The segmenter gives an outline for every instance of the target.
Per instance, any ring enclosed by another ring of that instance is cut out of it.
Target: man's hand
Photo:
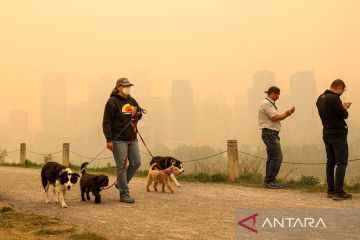
[[[111,152],[113,149],[113,142],[107,142],[107,147]]]
[[[295,107],[293,107],[285,112],[286,116],[288,116],[292,115],[295,111]]]
[[[343,107],[347,110],[351,105],[353,103],[349,102],[345,102],[344,104],[343,102]]]

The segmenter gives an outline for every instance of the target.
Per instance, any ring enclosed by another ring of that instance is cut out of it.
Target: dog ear
[[[74,176],[79,177],[81,176],[77,173],[73,173]]]
[[[68,173],[69,172],[66,171],[62,172],[58,177],[58,179],[62,185],[63,184],[67,181],[68,181]]]
[[[58,179],[62,178],[68,174],[67,171],[62,172],[60,175],[59,173]]]

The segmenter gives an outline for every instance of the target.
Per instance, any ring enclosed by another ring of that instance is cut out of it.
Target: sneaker
[[[328,191],[327,194],[327,198],[333,198],[334,194],[334,192],[332,191]]]
[[[352,199],[352,195],[345,192],[341,193],[343,194],[334,194],[333,199],[333,200],[337,201],[341,200],[345,200]]]
[[[272,182],[268,183],[265,182],[265,188],[276,189],[282,188],[281,187],[281,185],[276,182]]]
[[[133,198],[129,195],[124,195],[120,197],[120,202],[129,203],[135,203],[135,199]]]
[[[275,182],[279,187],[279,188],[283,188],[283,187],[276,179]]]

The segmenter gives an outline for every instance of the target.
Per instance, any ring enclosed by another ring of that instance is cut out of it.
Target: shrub
[[[320,182],[319,178],[317,178],[313,176],[307,176],[301,175],[300,180],[299,178],[299,183],[303,185],[310,185],[312,186],[320,184]]]
[[[239,176],[238,180],[239,182],[252,183],[256,184],[263,183],[263,177],[261,173],[256,172],[254,173],[244,174]]]

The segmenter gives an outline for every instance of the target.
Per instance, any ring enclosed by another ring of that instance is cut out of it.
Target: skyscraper
[[[188,80],[178,80],[173,82],[172,86],[171,97],[171,102],[172,124],[172,135],[174,140],[179,141],[185,141],[192,140],[194,136],[195,126],[196,126],[194,97],[193,90]]]
[[[248,125],[249,129],[250,136],[253,136],[259,133],[258,126],[258,113],[260,102],[265,98],[266,94],[264,93],[270,86],[275,85],[275,73],[270,71],[258,71],[254,73],[253,78],[253,85],[251,89],[250,87],[249,94],[249,127]]]
[[[295,106],[296,110],[295,114],[296,114],[293,118],[289,119],[288,123],[293,136],[299,138],[303,138],[308,137],[320,129],[316,105],[317,95],[316,85],[315,80],[315,76],[313,71],[301,71],[303,72],[298,72],[291,75],[289,84],[290,86],[290,100],[291,104]]]
[[[17,134],[22,135],[28,134],[29,132],[29,125],[28,112],[24,110],[14,110],[10,112],[9,121],[9,125],[12,131]]]
[[[42,76],[42,124],[43,128],[42,129],[45,133],[58,136],[63,136],[66,129],[67,105],[67,83],[65,74],[47,74]]]
[[[161,98],[157,98],[153,97],[148,109],[148,114],[142,117],[143,119],[147,119],[147,121],[151,122],[150,126],[150,131],[149,140],[151,145],[165,144],[169,139],[169,120],[168,122],[169,111],[168,100]],[[143,130],[149,133],[144,127]]]

